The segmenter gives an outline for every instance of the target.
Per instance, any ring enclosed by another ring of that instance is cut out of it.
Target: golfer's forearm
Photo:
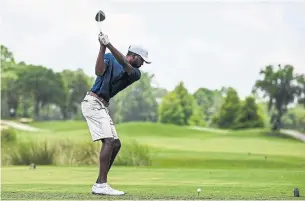
[[[97,75],[101,75],[105,72],[106,68],[104,62],[104,56],[106,48],[106,46],[102,45],[101,45],[100,49],[96,63],[95,70],[95,74]]]
[[[123,66],[127,73],[129,74],[133,71],[132,70],[128,61],[124,55],[120,52],[110,43],[107,46],[108,48],[111,52],[118,62],[119,63]]]

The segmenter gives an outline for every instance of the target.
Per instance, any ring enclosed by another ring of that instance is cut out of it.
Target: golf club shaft
[[[99,22],[99,29],[101,35],[102,33],[102,24],[103,23]]]

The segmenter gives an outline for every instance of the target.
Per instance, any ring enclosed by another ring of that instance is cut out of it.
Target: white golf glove
[[[106,46],[107,45],[109,44],[109,39],[107,35],[105,34],[99,34],[99,39],[100,43],[101,43]]]

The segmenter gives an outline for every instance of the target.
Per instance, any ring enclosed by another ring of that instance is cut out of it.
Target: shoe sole
[[[127,193],[118,195],[112,195],[99,193],[92,192],[93,195],[97,195],[110,196],[122,196],[126,194]]]

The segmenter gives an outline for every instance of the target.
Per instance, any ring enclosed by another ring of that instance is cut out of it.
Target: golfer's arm
[[[120,52],[110,43],[107,46],[108,48],[119,63],[123,66],[125,70],[128,74],[129,75],[131,75],[133,72],[133,68],[129,63],[125,56]]]
[[[106,66],[104,62],[104,57],[106,49],[106,46],[102,45],[101,44],[100,49],[97,59],[95,69],[95,74],[98,76],[103,75],[106,69]]]

